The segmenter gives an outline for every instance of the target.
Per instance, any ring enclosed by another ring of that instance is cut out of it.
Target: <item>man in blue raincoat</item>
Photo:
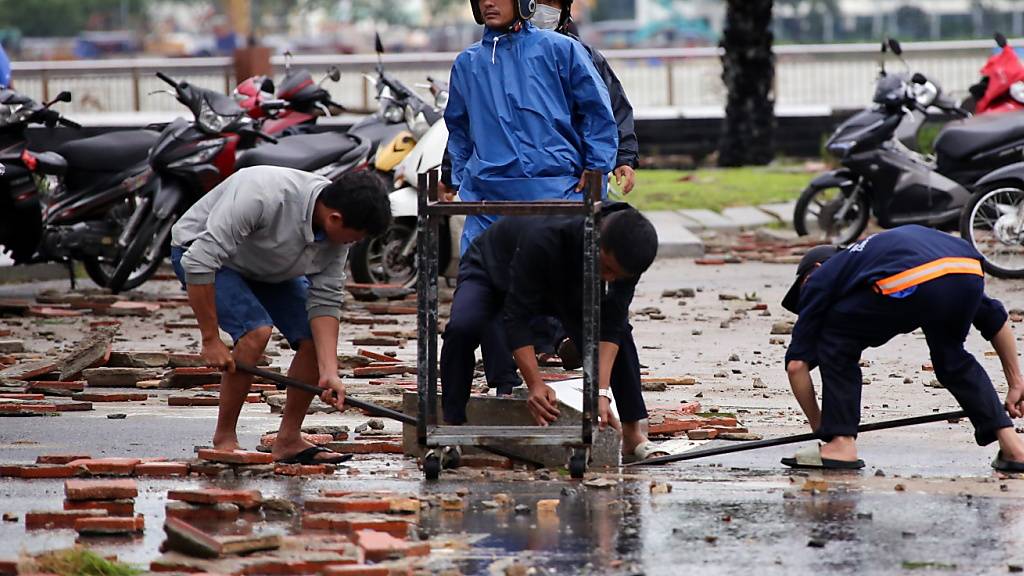
[[[11,87],[11,66],[10,61],[1,43],[0,46],[0,87]]]
[[[484,37],[459,55],[451,72],[450,97],[445,114],[449,135],[448,149],[452,160],[452,183],[463,201],[568,199],[580,195],[585,170],[607,174],[615,168],[618,146],[618,131],[605,82],[594,67],[591,57],[580,44],[563,35],[537,29],[530,21],[535,5],[531,0],[469,0],[478,22],[486,25]],[[463,234],[460,252],[464,253],[474,239],[496,219],[492,216],[469,216]]]

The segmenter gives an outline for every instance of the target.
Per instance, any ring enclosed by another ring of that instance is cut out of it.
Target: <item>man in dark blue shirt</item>
[[[813,430],[827,443],[800,452],[782,462],[791,467],[859,469],[865,465],[857,456],[855,440],[860,418],[862,378],[859,363],[863,349],[881,346],[897,335],[923,329],[938,381],[952,393],[973,424],[978,445],[986,445],[998,440],[1000,451],[992,466],[1001,471],[1024,472],[1024,442],[1015,432],[1007,411],[1015,418],[1024,417],[1024,381],[1018,363],[1014,338],[1003,304],[985,295],[982,257],[964,241],[948,234],[919,226],[905,226],[872,236],[842,251],[830,246],[820,246],[808,252],[798,267],[797,278],[782,304],[798,316],[785,361],[791,387]],[[1005,403],[1001,403],[985,370],[963,346],[972,324],[991,342],[1002,363],[1009,387]],[[822,380],[822,405],[820,410],[809,371],[818,365]]]

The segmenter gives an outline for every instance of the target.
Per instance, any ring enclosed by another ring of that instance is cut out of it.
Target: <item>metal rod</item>
[[[791,444],[820,439],[815,433],[806,433],[797,435],[747,442],[735,445],[718,447],[684,453],[652,458],[627,464],[625,467],[664,464],[746,451]],[[861,425],[858,429],[858,433],[876,431],[962,418],[966,417],[966,411],[955,411],[914,417],[884,421]]]
[[[236,362],[236,369],[243,372],[270,380],[284,386],[295,388],[319,396],[324,390],[317,386],[296,380],[285,375],[240,362]],[[402,422],[408,424],[416,425],[417,421],[415,417],[387,408],[351,397],[346,394],[345,405],[363,410],[373,414]]]
[[[429,373],[427,369],[428,353],[427,325],[431,307],[428,298],[428,289],[425,276],[431,256],[426,245],[428,239],[429,217],[427,210],[429,181],[426,173],[420,173],[418,184],[417,246],[416,259],[418,273],[417,286],[417,392],[418,414],[423,416],[417,424],[417,438],[420,446],[425,446],[428,433],[427,424],[429,383],[428,383]]]
[[[583,215],[588,213],[588,208],[584,203],[576,201],[531,201],[527,202],[515,201],[445,202],[428,201],[426,208],[427,213],[434,216],[447,215],[478,215],[482,214],[499,215],[541,215],[545,216],[560,215]]]

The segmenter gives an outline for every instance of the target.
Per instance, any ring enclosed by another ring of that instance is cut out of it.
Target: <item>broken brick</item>
[[[391,569],[387,566],[381,566],[358,564],[353,564],[349,565],[331,566],[324,569],[321,573],[324,576],[391,576]]]
[[[189,522],[233,522],[239,518],[240,508],[236,504],[228,503],[220,503],[212,505],[193,504],[177,501],[167,502],[165,513],[168,518],[177,518]]]
[[[401,346],[403,342],[398,338],[374,336],[365,337],[353,338],[351,341],[354,346],[379,346],[392,347]],[[393,360],[387,360],[384,362],[390,362]]]
[[[696,418],[685,419],[667,418],[662,423],[651,423],[649,427],[649,434],[654,436],[663,435],[670,435],[682,432],[687,432],[701,427],[704,423],[702,419]]]
[[[369,454],[382,453],[403,454],[402,444],[399,442],[387,442],[381,441],[367,442],[345,441],[334,441],[325,446],[335,452],[346,454]]]
[[[69,308],[64,308],[45,306],[34,306],[29,308],[28,313],[29,316],[48,318],[71,317],[76,317],[84,315],[86,313],[81,310],[73,310]]]
[[[358,355],[366,357],[376,362],[389,363],[398,363],[399,361],[397,358],[383,354],[363,349],[359,349],[357,352]]]
[[[39,361],[21,362],[0,371],[0,381],[5,379],[18,380],[31,380],[45,375],[55,371],[58,367],[58,363],[51,360],[37,360]]]
[[[159,304],[150,302],[124,301],[119,301],[112,304],[107,308],[106,313],[112,316],[132,316],[147,317],[160,310],[161,306]]]
[[[354,513],[322,513],[318,514],[304,514],[302,521],[303,529],[320,530],[326,530],[350,534],[362,529],[381,531],[400,537],[406,537],[411,522],[400,517],[381,515]]]
[[[188,463],[180,462],[144,462],[135,466],[134,474],[139,477],[158,477],[185,476],[189,475],[190,467]]]
[[[69,528],[74,528],[77,520],[85,518],[93,518],[106,517],[107,513],[102,510],[73,510],[69,511],[36,511],[25,513],[25,526],[27,530],[43,529],[54,528],[58,529]]]
[[[169,365],[170,361],[170,354],[162,352],[112,351],[107,365],[111,367],[150,368],[161,368]]]
[[[687,436],[689,440],[708,440],[716,438],[718,434],[718,431],[714,429],[696,429],[694,430],[687,431]]]
[[[49,454],[37,456],[36,464],[67,464],[75,460],[91,459],[91,455],[73,454]]]
[[[171,368],[194,367],[206,367],[206,363],[200,354],[171,353],[169,356],[169,360],[168,364]]]
[[[206,384],[220,383],[221,379],[221,372],[218,368],[202,367],[178,367],[170,370],[165,373],[161,381],[161,388],[172,389],[179,389],[200,387]]]
[[[174,407],[190,407],[219,406],[219,397],[207,395],[190,395],[186,396],[168,396],[166,405]]]
[[[26,479],[63,478],[71,478],[78,474],[79,470],[77,468],[65,465],[13,465],[0,467],[0,476],[22,478]]]
[[[369,498],[308,498],[304,504],[304,509],[309,512],[314,513],[324,512],[329,513],[349,513],[354,512],[365,513],[386,512],[390,511],[390,503],[387,499]]]
[[[333,465],[325,464],[310,465],[296,464],[276,464],[274,467],[274,473],[279,475],[290,476],[304,476],[333,474],[335,469]]]
[[[460,459],[460,466],[470,468],[486,468],[513,469],[513,461],[506,457],[488,454],[464,454]]]
[[[105,329],[92,332],[74,346],[72,350],[63,356],[60,362],[59,380],[65,381],[72,380],[77,377],[86,369],[104,364],[109,357],[114,330]]]
[[[43,394],[33,393],[0,393],[0,400],[11,400],[34,401],[41,401],[45,400],[45,396]]]
[[[69,401],[67,402],[62,402],[54,403],[54,406],[57,412],[74,412],[89,411],[93,410],[93,406],[91,402],[75,401]]]
[[[120,368],[103,367],[86,369],[82,372],[82,376],[88,382],[88,386],[94,388],[100,387],[115,388],[133,388],[138,381],[153,379],[159,376],[159,372],[151,369],[137,368]]]
[[[322,446],[335,440],[335,436],[328,434],[312,434],[302,433],[301,436],[305,441],[318,446]],[[272,433],[261,436],[260,445],[264,447],[272,447],[277,437],[277,433]]]
[[[93,500],[116,500],[134,498],[139,494],[135,480],[125,479],[123,480],[66,480],[65,485],[65,494],[67,499],[72,501]]]
[[[139,515],[132,517],[108,517],[80,518],[76,520],[74,527],[77,532],[81,535],[94,535],[99,536],[122,535],[141,533],[144,529],[145,524],[143,515]]]
[[[168,499],[186,502],[193,504],[203,504],[210,505],[222,503],[232,503],[246,509],[259,507],[262,501],[262,494],[257,490],[232,490],[213,488],[185,490],[172,490],[168,492]]]
[[[75,466],[84,469],[91,474],[97,475],[129,476],[133,473],[135,466],[139,464],[141,460],[133,458],[102,458],[98,459],[85,459],[69,462],[69,466]]]
[[[72,395],[72,399],[80,401],[100,403],[121,402],[130,402],[145,401],[149,398],[148,394],[142,393],[123,393],[101,392],[81,392]]]
[[[272,454],[258,452],[209,449],[200,449],[198,455],[199,459],[215,462],[230,464],[248,465],[265,464],[270,464],[274,462]]]
[[[28,383],[27,392],[39,393],[51,396],[71,396],[75,393],[84,391],[86,385],[86,381],[32,381]]]
[[[425,556],[430,554],[430,544],[426,542],[409,542],[395,537],[387,533],[370,530],[361,530],[354,533],[354,541],[363,551],[366,560],[377,562],[388,560],[402,559],[408,557]]]
[[[416,374],[417,370],[415,366],[395,365],[389,365],[374,365],[363,367],[358,367],[353,369],[353,373],[355,377],[360,378],[379,377],[393,375]]]
[[[134,516],[135,510],[135,503],[133,499],[120,499],[118,500],[89,500],[79,501],[65,500],[63,504],[64,510],[101,510],[106,511],[109,516]]]
[[[282,537],[277,534],[250,534],[248,535],[237,535],[227,536],[216,538],[222,547],[223,553],[230,555],[244,555],[259,551],[275,550],[281,547]]]
[[[217,558],[223,553],[223,546],[215,537],[180,519],[168,516],[163,529],[168,536],[161,549],[180,552],[189,556],[201,558]]]
[[[0,415],[5,416],[36,416],[55,415],[59,414],[55,405],[51,404],[37,403],[4,402],[0,400]]]

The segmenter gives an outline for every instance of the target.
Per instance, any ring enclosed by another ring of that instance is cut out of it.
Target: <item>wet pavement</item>
[[[91,547],[143,567],[159,554],[167,489],[211,485],[261,489],[265,496],[300,502],[324,489],[386,490],[425,496],[465,491],[466,510],[453,513],[434,507],[420,513],[417,535],[437,543],[425,567],[436,573],[453,567],[465,574],[505,574],[508,563],[516,561],[543,574],[1003,574],[1024,563],[1024,481],[999,477],[988,468],[995,447],[976,447],[967,421],[864,434],[859,443],[860,455],[869,465],[860,473],[810,474],[784,470],[777,461],[800,446],[787,446],[653,468],[629,468],[613,488],[594,488],[566,479],[559,470],[541,473],[467,470],[444,474],[438,483],[425,483],[413,461],[392,455],[361,455],[330,477],[225,481],[140,479],[136,510],[146,517],[147,531],[136,541],[88,541]],[[690,400],[737,415],[745,427],[766,437],[806,432],[780,366],[785,346],[770,343],[770,324],[790,317],[776,304],[793,274],[790,266],[756,264],[704,267],[680,260],[659,262],[641,283],[634,308],[658,306],[668,319],[659,321],[633,316],[641,357],[653,376],[695,376],[699,383],[646,394],[649,404],[667,406]],[[208,443],[216,408],[169,408],[163,391],[149,391],[155,396],[144,403],[95,405],[95,410],[52,418],[7,418],[0,421],[0,463],[31,462],[40,454],[84,451],[96,456],[190,458],[195,446]],[[954,410],[954,400],[943,390],[925,386],[935,376],[924,368],[928,354],[919,333],[865,354],[864,422]],[[64,496],[62,480],[0,480],[0,512],[17,514],[19,521],[0,523],[0,558],[63,547],[75,543],[74,530],[25,531],[23,516],[28,510],[59,509]],[[246,407],[239,424],[242,444],[250,449],[279,422],[264,403]],[[138,348],[188,347],[191,339],[126,320],[125,342],[139,333]],[[255,515],[218,530],[295,532],[297,520]],[[989,290],[1010,308],[1024,308],[1023,288],[1009,282],[991,281]],[[743,296],[757,288],[756,298],[768,304],[771,317],[736,313],[740,305],[720,294]],[[968,343],[1002,391],[1005,387],[996,358],[984,354],[987,345],[975,334]],[[31,295],[64,282],[0,286],[0,298]],[[365,423],[365,415],[310,415],[307,425]],[[74,323],[47,321],[57,339],[30,341],[40,351],[60,344]],[[505,492],[529,511],[488,508],[483,502]],[[660,297],[663,289],[699,287],[696,298],[681,300]],[[556,514],[539,514],[534,504],[543,498],[560,500]],[[415,341],[397,349],[400,359],[415,356]],[[671,485],[671,493],[651,493],[651,483]],[[170,283],[155,283],[146,290],[174,290]],[[106,418],[114,412],[129,414],[123,421]],[[759,378],[766,387],[751,386]]]

